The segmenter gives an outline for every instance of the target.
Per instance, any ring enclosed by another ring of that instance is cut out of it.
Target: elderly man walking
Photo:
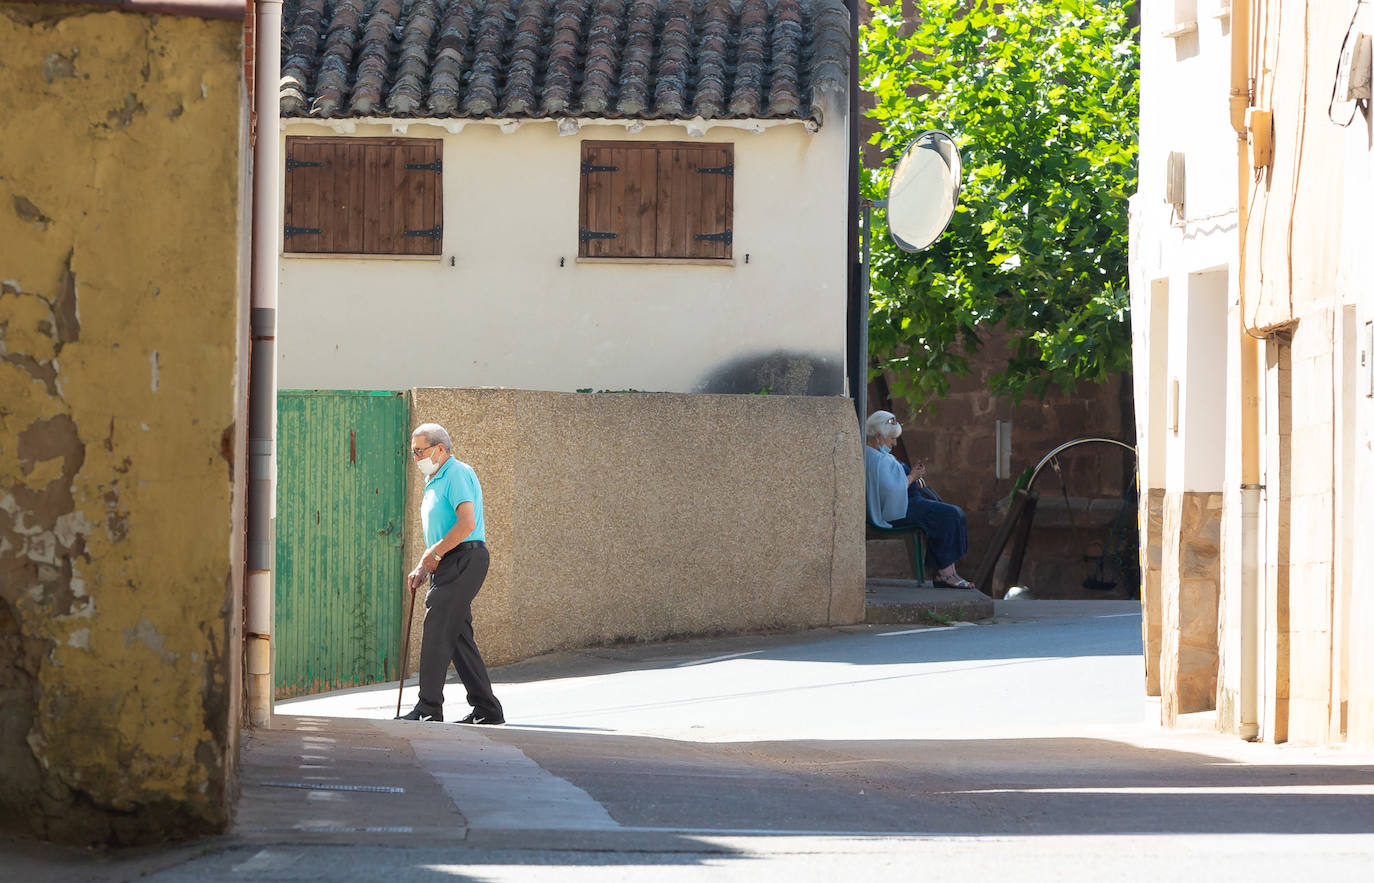
[[[492,691],[490,680],[474,638],[471,607],[488,571],[489,555],[485,542],[481,486],[473,469],[452,455],[451,437],[442,426],[429,422],[418,427],[411,436],[411,455],[427,479],[420,509],[427,548],[407,580],[412,594],[428,579],[419,668],[419,700],[413,710],[397,719],[442,722],[443,690],[448,665],[451,660],[466,690],[466,700],[473,710],[458,722],[472,724],[504,724],[503,708]]]

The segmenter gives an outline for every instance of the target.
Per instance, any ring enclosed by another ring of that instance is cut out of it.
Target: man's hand
[[[408,575],[408,580],[409,586],[412,592],[416,590],[422,585],[426,578],[426,574],[422,566],[418,566]]]
[[[418,567],[423,570],[426,574],[431,574],[436,571],[439,563],[428,549],[422,555]]]

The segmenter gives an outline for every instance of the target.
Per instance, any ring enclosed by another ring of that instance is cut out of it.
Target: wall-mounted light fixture
[[[996,456],[995,461],[995,478],[1000,479],[1007,479],[1011,477],[1011,448],[1012,420],[997,420],[995,427]]]

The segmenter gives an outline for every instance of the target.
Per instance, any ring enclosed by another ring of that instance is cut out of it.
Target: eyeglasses
[[[887,424],[898,424],[899,422],[895,416],[884,421]]]
[[[419,459],[426,455],[431,449],[437,445],[432,444],[428,446],[420,449],[414,448],[411,449],[411,454],[414,459]]]

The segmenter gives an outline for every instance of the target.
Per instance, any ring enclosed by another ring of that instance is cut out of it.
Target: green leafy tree
[[[965,166],[960,204],[947,232],[928,250],[915,256],[898,250],[884,234],[886,219],[875,209],[872,266],[871,354],[896,377],[893,392],[921,404],[946,393],[951,372],[965,374],[986,330],[1001,325],[1013,339],[1008,364],[993,378],[993,391],[1019,398],[1130,369],[1127,273],[1127,197],[1135,188],[1139,53],[1131,20],[1132,0],[911,0],[918,14],[904,19],[901,1],[889,4],[874,0],[872,21],[861,30],[861,80],[877,104],[871,112],[881,126],[873,141],[887,152],[884,166],[863,172],[864,196],[883,199],[893,163],[918,132],[941,127],[957,140]]]

